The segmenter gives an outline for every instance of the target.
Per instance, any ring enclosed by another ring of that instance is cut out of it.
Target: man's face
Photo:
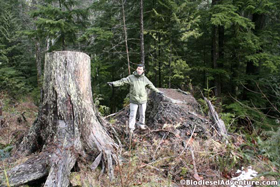
[[[144,71],[143,67],[137,67],[136,72],[137,70],[138,75],[141,75]]]

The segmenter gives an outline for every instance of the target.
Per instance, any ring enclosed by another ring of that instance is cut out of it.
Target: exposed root
[[[26,183],[32,181],[36,180],[45,176],[48,174],[49,167],[48,164],[49,160],[48,159],[48,154],[46,153],[42,153],[31,158],[26,161],[26,162],[15,167],[8,171],[8,175],[9,181],[11,186],[14,186]]]

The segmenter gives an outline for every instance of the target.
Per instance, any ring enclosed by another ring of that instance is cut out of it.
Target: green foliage
[[[110,113],[110,108],[104,105],[99,105],[98,111],[99,109],[99,111],[102,115],[103,116],[109,115]]]
[[[19,23],[19,19],[15,17],[14,13],[10,10],[11,6],[5,2],[0,2],[4,4],[1,6],[0,19],[0,50],[0,65],[8,64],[9,65],[15,65],[17,60],[21,57],[18,53],[19,45],[19,36],[18,32],[21,28],[20,24]],[[10,56],[13,54],[13,57]]]
[[[97,40],[99,40],[103,42],[107,42],[106,41],[111,39],[113,35],[114,34],[110,31],[107,31],[101,28],[93,28],[95,27],[91,28],[86,29],[86,30],[83,35],[78,39],[81,41],[86,41],[90,40],[91,37],[94,36],[94,39]],[[93,41],[95,42],[97,41]]]
[[[10,153],[13,148],[13,146],[7,146],[5,147],[0,149],[0,160],[3,160],[9,157],[10,157]]]
[[[231,125],[235,122],[235,116],[236,118],[235,114],[231,113],[227,112],[229,113],[220,113],[220,117],[224,122],[226,126],[227,129],[230,129]]]
[[[280,159],[279,157],[280,153],[280,129],[279,127],[277,131],[265,131],[264,134],[268,138],[264,141],[259,138],[258,141],[259,144],[261,149],[262,149],[263,154],[269,158],[274,163],[279,167]]]
[[[203,89],[205,97],[211,101],[217,100],[216,99],[214,96],[214,92],[213,91],[214,87],[209,87],[209,80],[213,80],[214,79],[212,76],[208,77],[207,76],[207,81],[206,88],[204,88],[204,91]]]
[[[215,152],[214,158],[218,167],[219,167],[219,171],[226,171],[226,172],[230,171],[235,168],[239,168],[242,167],[243,164],[248,162],[248,160],[244,157],[242,152],[240,149],[230,142],[225,146],[224,151],[219,154],[216,154]]]
[[[40,105],[41,93],[41,88],[37,88],[39,87],[35,88],[31,91],[30,95],[32,98],[36,106],[39,106]]]
[[[70,1],[62,1],[50,0],[52,1],[47,1],[47,3],[43,5],[38,5],[36,10],[32,11],[30,14],[32,18],[35,18],[36,29],[28,30],[24,32],[24,33],[32,38],[35,38],[44,40],[48,40],[48,45],[51,46],[50,50],[65,50],[66,48],[70,48],[71,44],[75,44],[77,41],[77,33],[83,30],[87,21],[87,10],[85,9],[74,8],[74,6],[78,4],[77,1],[72,0]],[[56,2],[59,5],[55,6]]]
[[[94,99],[94,103],[95,105],[98,109],[101,114],[102,115],[104,116],[109,114],[110,112],[110,108],[104,105],[102,105],[101,106],[100,101],[105,100],[101,97],[103,96],[99,94],[100,95],[95,95]]]
[[[26,80],[26,78],[23,74],[23,73],[17,70],[12,67],[4,67],[0,69],[0,75],[1,73],[0,79],[0,83],[1,91],[7,91],[13,96],[19,96],[19,93],[27,93],[31,91],[32,89],[32,88],[28,83]]]
[[[171,62],[171,67],[173,71],[172,74],[171,78],[172,82],[177,83],[175,82],[180,83],[184,82],[189,78],[188,74],[191,69],[186,62],[181,59],[178,59],[178,60]]]
[[[30,65],[33,61],[28,55],[30,54],[28,50],[27,45],[23,43],[24,39],[20,34],[20,32],[23,27],[19,16],[16,12],[17,9],[15,4],[11,4],[14,2],[6,2],[2,0],[0,2],[1,6],[0,7],[0,42],[0,90],[3,91],[4,90],[9,92],[13,96],[19,96],[22,94],[30,92],[33,88],[32,83],[36,82],[36,78],[32,77],[34,74],[34,66]]]
[[[279,74],[268,74],[267,76],[261,79],[260,78],[259,86],[258,86],[260,90],[262,93],[262,97],[264,97],[268,103],[267,104],[267,110],[269,110],[269,115],[279,119],[280,117],[280,110],[279,112],[280,104],[280,86],[279,84],[280,78]]]
[[[197,100],[198,102],[201,106],[202,111],[204,114],[208,114],[207,113],[209,109],[207,104],[205,100],[201,98],[200,98]]]
[[[258,127],[259,128],[265,129],[269,129],[276,126],[275,120],[270,119],[270,117],[264,114],[260,109],[255,106],[250,106],[248,102],[234,102],[226,107],[235,117],[236,115],[236,120],[238,119],[239,121],[242,120],[244,126],[239,129],[245,128],[245,132],[246,130],[246,128]]]
[[[238,8],[235,6],[231,4],[217,4],[219,5],[215,5],[212,9],[212,13],[211,22],[213,25],[219,26],[224,26],[226,29],[231,27],[233,25],[237,25],[246,29],[249,29],[254,28],[254,25],[251,20],[242,16],[237,13]]]

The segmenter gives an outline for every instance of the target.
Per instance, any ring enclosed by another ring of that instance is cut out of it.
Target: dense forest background
[[[69,0],[0,0],[0,91],[4,91],[14,98],[19,98],[25,95],[32,95],[37,103],[39,103],[45,53],[56,50],[70,50],[86,52],[92,58],[92,86],[95,102],[102,114],[106,115],[117,111],[128,103],[126,96],[129,87],[116,88],[112,89],[105,83],[128,76],[129,72],[128,61],[132,72],[138,63],[145,63],[146,69],[146,75],[157,87],[166,88],[178,88],[190,92],[197,97],[206,111],[206,106],[200,98],[202,94],[210,99],[215,105],[230,132],[241,132],[249,135],[248,142],[259,141],[260,151],[277,164],[279,164],[280,120],[280,73],[280,0],[149,0],[143,1],[129,0],[87,0],[83,1]],[[141,34],[144,39],[142,47]],[[143,13],[143,21],[141,17],[141,9]],[[144,25],[141,31],[141,21]]]

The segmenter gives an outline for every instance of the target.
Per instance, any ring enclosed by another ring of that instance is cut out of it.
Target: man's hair
[[[145,69],[145,65],[143,64],[139,64],[138,63],[137,68],[139,67],[143,67],[143,69]]]

